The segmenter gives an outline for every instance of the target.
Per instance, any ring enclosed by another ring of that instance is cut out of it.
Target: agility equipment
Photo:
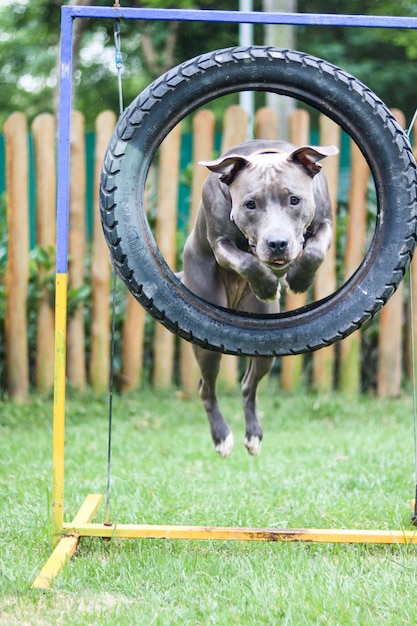
[[[212,52],[182,64],[156,81],[130,105],[118,124],[104,164],[102,186],[102,220],[115,263],[135,297],[158,319],[174,332],[205,347],[237,354],[285,354],[312,350],[346,336],[375,314],[393,292],[404,275],[415,247],[416,231],[416,165],[406,136],[377,97],[357,80],[325,61],[294,51],[250,46]],[[378,214],[372,243],[362,263],[352,278],[333,295],[313,305],[282,316],[258,318],[216,308],[196,298],[182,287],[162,259],[143,214],[143,187],[152,157],[164,137],[181,118],[213,98],[217,89],[224,94],[244,89],[270,90],[298,98],[328,115],[350,134],[365,155],[375,180],[378,202]],[[64,522],[65,359],[66,355],[70,133],[73,22],[75,18],[189,21],[397,28],[417,29],[417,18],[374,16],[145,9],[122,8],[116,3],[113,8],[77,6],[62,6],[58,156],[58,188],[53,446],[52,539],[54,550],[32,585],[36,588],[46,589],[76,548],[81,537],[300,541],[399,544],[417,543],[416,530],[384,530],[237,528],[185,526],[115,525],[109,520],[92,523],[102,501],[100,494],[89,494],[72,522]],[[112,189],[115,178],[120,189]]]

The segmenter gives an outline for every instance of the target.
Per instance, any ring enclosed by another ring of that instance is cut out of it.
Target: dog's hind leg
[[[249,453],[255,456],[259,454],[263,435],[257,413],[257,389],[260,381],[271,369],[275,358],[263,357],[250,358],[248,367],[242,380],[242,398],[246,424],[245,445]]]
[[[216,395],[216,381],[219,371],[222,354],[209,351],[193,345],[194,350],[201,372],[201,378],[199,382],[199,393],[210,423],[211,434],[216,451],[224,458],[229,456],[233,448],[233,435],[224,419],[219,407]]]

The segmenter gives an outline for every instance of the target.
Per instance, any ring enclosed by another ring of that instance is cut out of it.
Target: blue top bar
[[[235,11],[163,9],[116,7],[64,6],[61,11],[69,13],[71,18],[108,18],[173,21],[231,22],[236,23],[302,25],[337,26],[382,28],[402,28],[413,29],[417,28],[417,17],[349,15],[329,14],[295,13],[243,12]]]

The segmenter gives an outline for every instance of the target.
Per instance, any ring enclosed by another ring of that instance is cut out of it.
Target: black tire
[[[407,137],[381,100],[369,89],[347,73],[325,61],[296,51],[254,46],[247,48],[238,47],[211,52],[183,63],[163,75],[140,94],[125,111],[118,122],[105,156],[101,180],[100,199],[102,225],[113,259],[130,291],[151,315],[176,334],[201,346],[227,353],[250,355],[284,355],[311,351],[346,337],[375,315],[393,293],[403,277],[412,257],[416,241],[416,163]],[[149,227],[144,208],[144,187],[149,168],[156,151],[163,139],[178,122],[197,108],[220,96],[243,90],[271,91],[298,99],[329,116],[353,138],[366,158],[375,180],[378,210],[374,235],[366,256],[354,275],[339,289],[327,298],[297,310],[270,316],[256,316],[216,307],[196,296],[181,285],[161,256]]]

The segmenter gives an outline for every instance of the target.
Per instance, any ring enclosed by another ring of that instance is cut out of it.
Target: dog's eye
[[[296,196],[292,195],[290,198],[290,204],[293,206],[295,206],[299,204],[300,202],[300,198]]]
[[[256,207],[255,201],[251,200],[250,200],[245,203],[245,207],[250,210],[254,210]]]

